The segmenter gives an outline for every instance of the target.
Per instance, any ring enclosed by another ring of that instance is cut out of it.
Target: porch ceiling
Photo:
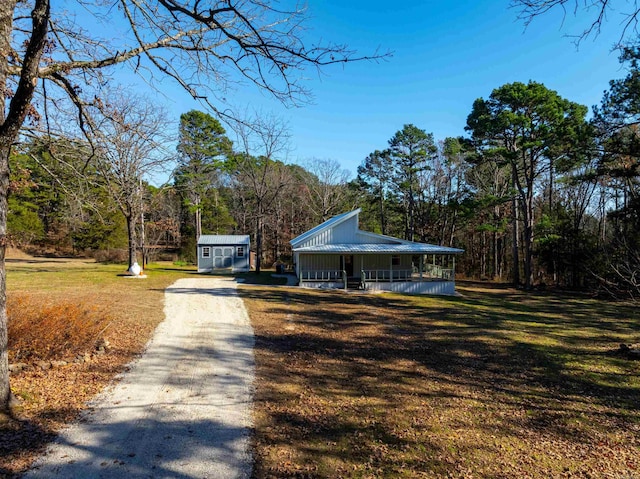
[[[301,248],[295,248],[292,250],[296,253],[342,254],[340,253],[359,254],[378,254],[382,253],[395,254],[460,254],[464,251],[460,249],[421,243],[413,243],[407,242],[400,244],[364,244],[360,243],[348,244],[331,244],[310,246]]]

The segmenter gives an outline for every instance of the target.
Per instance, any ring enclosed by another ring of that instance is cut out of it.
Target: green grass
[[[88,261],[75,260],[69,262],[52,263],[42,262],[24,263],[26,262],[6,263],[8,290],[52,291],[51,292],[87,287],[121,285],[127,269],[125,264],[101,264]],[[144,280],[128,280],[135,288],[144,289],[145,283],[162,284],[179,278],[189,274],[195,274],[195,267],[176,267],[168,263],[156,263],[148,265],[144,270],[148,277]]]

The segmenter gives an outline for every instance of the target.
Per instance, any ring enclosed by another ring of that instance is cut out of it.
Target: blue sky
[[[365,55],[379,49],[393,51],[393,56],[385,61],[356,63],[328,68],[322,78],[312,78],[309,83],[314,95],[313,105],[289,110],[259,95],[251,95],[251,100],[287,120],[292,132],[290,162],[318,158],[337,160],[352,173],[372,150],[386,148],[388,139],[407,122],[434,134],[436,140],[464,134],[466,119],[476,98],[488,96],[493,89],[510,82],[535,80],[543,83],[567,99],[590,106],[598,103],[610,79],[624,76],[618,61],[618,54],[610,51],[619,34],[614,17],[598,38],[584,40],[578,49],[567,35],[581,31],[581,25],[572,18],[563,19],[560,11],[538,19],[525,30],[523,22],[517,20],[517,11],[508,7],[508,1],[444,1],[386,2],[354,0],[309,0],[312,32],[326,40],[347,44]]]
[[[411,123],[433,134],[436,140],[464,134],[466,119],[476,98],[489,96],[492,90],[506,83],[532,80],[543,83],[567,99],[592,107],[599,102],[610,80],[624,75],[612,46],[618,39],[620,18],[614,11],[600,36],[583,41],[578,49],[567,35],[579,33],[586,24],[570,16],[563,20],[561,10],[539,18],[526,29],[516,10],[509,8],[509,0],[383,2],[376,0],[308,0],[310,19],[308,37],[310,41],[319,39],[347,45],[364,55],[391,50],[393,56],[380,62],[362,62],[327,67],[321,77],[309,71],[308,87],[314,92],[313,104],[298,108],[287,108],[252,88],[239,88],[233,95],[233,103],[240,108],[249,107],[281,117],[289,123],[291,134],[290,152],[287,161],[300,162],[313,158],[337,160],[352,173],[371,151],[386,148],[388,139],[405,124]],[[165,97],[157,96],[177,120],[180,114],[194,108],[204,109],[166,82]]]

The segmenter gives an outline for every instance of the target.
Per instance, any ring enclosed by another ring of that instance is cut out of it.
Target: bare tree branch
[[[555,10],[562,10],[564,23],[568,15],[578,17],[584,14],[587,19],[587,24],[581,32],[568,35],[576,38],[576,44],[589,37],[594,37],[600,34],[603,26],[609,19],[618,20],[620,31],[617,47],[623,46],[628,35],[637,35],[640,10],[637,0],[621,0],[617,1],[607,0],[512,0],[511,6],[519,11],[518,18],[524,22],[525,26],[529,26],[533,20]],[[612,17],[615,12],[616,17]]]

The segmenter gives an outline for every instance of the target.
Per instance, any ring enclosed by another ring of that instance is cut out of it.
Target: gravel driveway
[[[24,477],[29,478],[243,478],[251,475],[251,458],[248,445],[251,423],[252,386],[254,373],[253,332],[244,306],[237,294],[235,281],[231,278],[199,277],[179,280],[165,291],[165,320],[158,328],[146,351],[117,384],[98,398],[84,420],[68,428]]]

